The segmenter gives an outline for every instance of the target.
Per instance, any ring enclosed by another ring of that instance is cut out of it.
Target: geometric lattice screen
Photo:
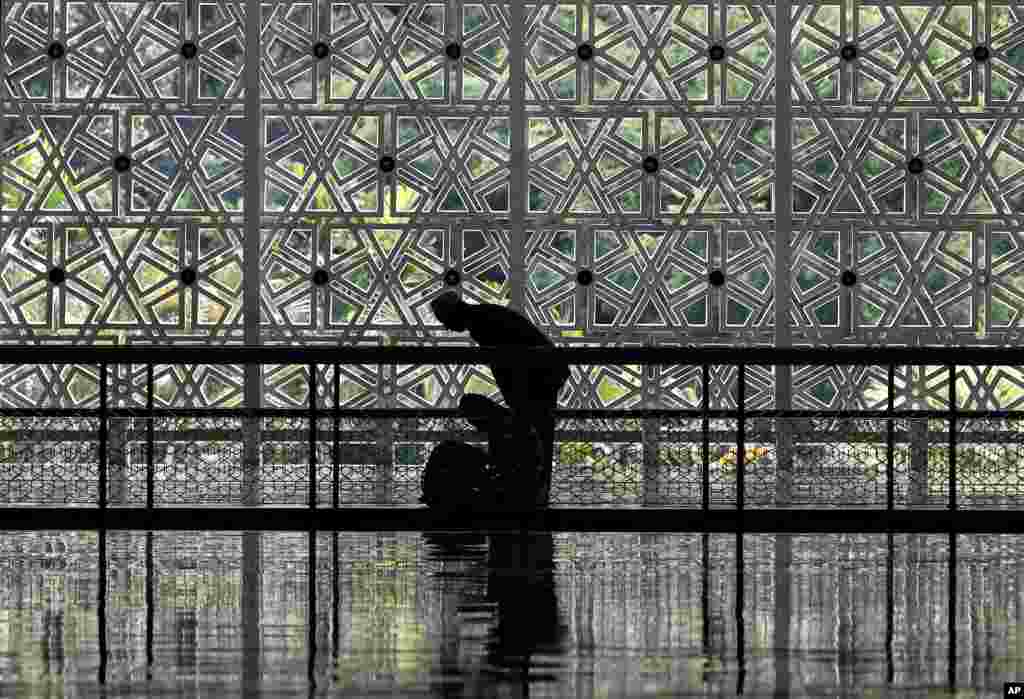
[[[788,318],[787,344],[1017,344],[1024,314],[1024,3],[985,1],[789,3],[789,67],[777,70],[777,3],[595,1],[509,3],[402,0],[384,2],[175,0],[147,2],[8,0],[2,3],[0,106],[0,343],[320,344],[397,342],[469,344],[443,330],[428,309],[431,298],[453,287],[469,302],[513,304],[561,344],[774,344],[776,313]],[[345,404],[451,406],[461,391],[496,391],[483,367],[349,367],[342,367]],[[696,405],[699,378],[660,368],[574,367],[562,406]],[[236,405],[241,401],[242,367],[160,367],[158,401],[171,405]],[[73,367],[5,367],[0,383],[13,388],[30,372],[37,386],[34,403],[88,403],[96,382]],[[840,370],[793,374],[793,405],[853,407],[867,403],[871,371],[854,392],[833,391],[856,378]],[[298,404],[303,368],[282,367],[263,374],[266,405]],[[775,381],[770,367],[750,369],[749,396],[769,406]],[[129,401],[142,367],[111,369],[116,402]],[[728,395],[729,371],[715,378]],[[790,292],[776,297],[780,274]]]

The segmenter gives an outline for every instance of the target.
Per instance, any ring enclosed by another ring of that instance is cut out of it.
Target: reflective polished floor
[[[529,533],[517,534],[126,532],[56,531],[0,533],[0,697],[157,696],[303,696],[616,697],[717,695],[776,696],[1002,696],[1002,682],[1024,679],[1024,568],[1021,537],[1009,535],[802,535]]]

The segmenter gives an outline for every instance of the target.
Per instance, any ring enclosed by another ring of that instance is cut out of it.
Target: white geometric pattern
[[[279,0],[259,2],[261,35],[246,37],[248,3],[233,0],[97,2],[12,0],[3,4],[0,58],[0,340],[18,343],[242,343],[247,322],[263,345],[452,341],[429,311],[429,300],[452,287],[469,301],[516,305],[558,344],[773,344],[779,273],[791,280],[785,315],[794,344],[1013,344],[1024,329],[1024,112],[1024,6],[995,0],[852,0],[792,5],[791,69],[776,75],[775,3],[578,0],[531,2],[518,8],[503,2]],[[423,392],[422,381],[396,385],[384,404],[449,405],[471,380],[452,367],[423,368],[444,391]],[[596,404],[641,391],[624,369],[605,367],[604,399],[589,399],[582,372],[562,397],[564,408]],[[792,171],[777,173],[779,129],[790,129]],[[776,82],[786,81],[792,118],[777,122]],[[243,295],[245,269],[260,270],[258,303]],[[245,85],[259,85],[260,113],[248,113]],[[668,383],[644,405],[675,405]],[[246,183],[259,174],[263,187],[256,201],[246,201]],[[247,49],[259,51],[259,76],[247,74]],[[258,147],[261,172],[246,172]],[[267,375],[267,396],[281,388]],[[775,261],[786,244],[790,262]]]

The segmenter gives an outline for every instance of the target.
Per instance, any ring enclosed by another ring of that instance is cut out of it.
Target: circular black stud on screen
[[[445,48],[445,53],[447,57],[451,60],[456,60],[460,59],[461,55],[461,46],[457,43],[453,42],[448,44]]]
[[[709,281],[711,285],[717,287],[722,286],[725,282],[725,275],[721,271],[716,269],[709,273]]]
[[[56,285],[64,282],[66,277],[64,270],[58,267],[54,267],[49,271],[48,276],[50,282]]]
[[[461,276],[459,272],[453,269],[450,269],[445,272],[443,279],[445,284],[449,286],[455,286],[459,284],[461,280]]]
[[[312,280],[314,284],[318,286],[322,286],[326,284],[328,280],[328,274],[326,270],[322,269],[317,269],[312,276]]]
[[[724,59],[725,55],[725,49],[720,45],[714,45],[709,48],[708,52],[709,56],[712,61],[720,61]]]
[[[980,62],[984,62],[988,60],[990,56],[990,52],[987,46],[978,46],[973,50],[973,55],[976,61]]]
[[[198,47],[193,41],[187,41],[182,44],[180,51],[181,54],[185,59],[190,60],[195,58],[198,52]]]
[[[914,157],[907,163],[907,167],[908,171],[912,174],[921,174],[925,168],[924,163],[919,157]]]
[[[855,45],[851,44],[847,44],[841,48],[840,53],[841,58],[846,61],[850,61],[854,60],[857,56],[857,49]]]
[[[391,156],[386,155],[381,158],[379,162],[379,167],[381,171],[385,173],[389,173],[393,171],[396,167],[396,163],[395,159]]]
[[[131,166],[131,160],[128,156],[120,155],[114,159],[113,166],[116,172],[125,172],[129,170]]]
[[[580,60],[585,61],[589,61],[593,57],[594,53],[594,48],[589,44],[585,43],[580,45],[577,49],[577,55]]]
[[[329,53],[329,47],[327,43],[322,41],[314,43],[312,50],[314,57],[318,59],[323,59],[327,57]]]
[[[62,58],[65,54],[65,47],[59,42],[55,42],[50,43],[47,49],[47,54],[51,59],[56,60]]]
[[[578,283],[582,286],[586,286],[590,285],[593,281],[593,273],[588,269],[582,269],[577,273],[576,278]]]
[[[187,267],[181,270],[180,275],[181,282],[185,285],[188,286],[192,285],[197,280],[197,273],[193,268]]]
[[[648,156],[644,158],[642,164],[643,170],[647,173],[652,174],[656,172],[659,168],[659,162],[657,158],[653,156]]]
[[[845,270],[841,276],[841,283],[845,286],[852,286],[856,284],[857,278],[856,274],[851,270]]]

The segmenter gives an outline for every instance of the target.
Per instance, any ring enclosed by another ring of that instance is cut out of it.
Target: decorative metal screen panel
[[[594,0],[526,3],[440,1],[4,0],[0,18],[0,342],[10,344],[230,344],[470,344],[443,330],[427,304],[448,288],[470,301],[509,305],[522,311],[559,345],[1012,345],[1021,342],[1024,319],[1024,112],[1024,28],[1021,5],[994,0],[849,0],[811,4]],[[338,377],[344,407],[453,408],[464,391],[500,396],[486,366],[342,366]],[[193,407],[296,406],[306,401],[304,367],[261,367],[256,388],[247,388],[244,367],[157,366],[157,405]],[[683,408],[697,400],[685,367],[576,366],[558,401],[563,408]],[[879,376],[852,366],[809,374],[751,367],[746,407],[866,409]],[[0,367],[3,403],[78,407],[95,398],[92,366]],[[1023,394],[1018,369],[973,367],[958,375],[972,406],[994,408],[1016,405]],[[112,367],[111,407],[144,404],[144,367]],[[945,373],[932,382],[897,378],[913,405],[941,407]],[[737,391],[730,367],[715,367],[712,401],[728,405]]]
[[[426,304],[449,286],[471,301],[515,305],[559,343],[779,343],[775,326],[777,276],[787,287],[788,343],[1004,343],[1018,340],[1022,303],[1016,279],[1024,147],[1017,113],[1024,37],[1017,5],[998,2],[848,2],[791,6],[789,62],[777,56],[775,3],[578,1],[524,4],[398,0],[391,2],[92,2],[7,0],[2,15],[2,239],[0,332],[7,342],[232,343],[438,342],[446,336]],[[787,212],[777,211],[779,187],[789,188]],[[779,155],[792,165],[776,184]],[[260,286],[247,308],[244,284]],[[791,130],[783,153],[778,129]]]

